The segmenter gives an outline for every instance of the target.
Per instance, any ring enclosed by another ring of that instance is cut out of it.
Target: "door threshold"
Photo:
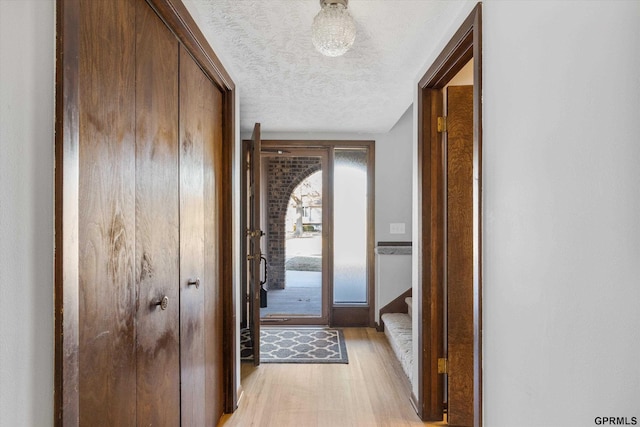
[[[260,319],[260,323],[262,324],[267,323],[276,323],[288,321],[291,319],[287,318],[283,318],[285,317],[281,318],[264,318]]]
[[[323,327],[328,325],[328,322],[324,319],[319,318],[315,317],[300,317],[298,316],[286,317],[271,317],[261,318],[260,324],[265,326],[274,325],[278,325],[296,327]]]

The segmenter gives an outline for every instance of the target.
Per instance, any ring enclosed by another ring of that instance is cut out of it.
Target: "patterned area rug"
[[[262,363],[348,363],[348,357],[342,331],[338,329],[300,328],[261,328],[260,358]],[[242,330],[241,354],[242,360],[252,360],[250,343],[248,331]]]
[[[241,336],[240,349],[241,361],[253,361],[253,346],[251,341],[250,330],[247,328],[241,330]]]

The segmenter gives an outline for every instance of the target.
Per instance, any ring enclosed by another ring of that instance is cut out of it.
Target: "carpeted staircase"
[[[413,352],[412,345],[412,297],[406,297],[405,301],[407,305],[408,313],[385,313],[380,316],[384,326],[384,331],[391,346],[403,369],[410,381],[412,381]]]

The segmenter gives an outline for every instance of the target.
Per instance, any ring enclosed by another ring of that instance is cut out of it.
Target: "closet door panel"
[[[181,397],[182,425],[205,425],[205,354],[204,295],[209,284],[204,272],[204,178],[203,169],[204,141],[211,136],[207,135],[206,121],[201,113],[204,101],[202,94],[204,88],[202,72],[185,50],[181,49],[180,60],[180,254],[180,301],[181,375],[182,386]]]
[[[84,0],[79,3],[78,91],[79,95],[78,118],[79,122],[78,252],[77,266],[78,276],[78,365],[77,391],[79,425],[110,425],[126,426],[135,424],[136,365],[134,324],[135,312],[135,123],[135,88],[135,5],[133,0],[103,1]],[[74,313],[74,307],[66,307],[65,313]],[[75,261],[64,259],[67,264]],[[66,317],[65,322],[75,321]]]
[[[208,80],[204,84],[202,93],[205,98],[202,111],[206,120],[205,133],[208,137],[204,139],[204,194],[205,280],[205,358],[206,368],[205,372],[206,426],[216,425],[223,412],[223,392],[224,386],[223,377],[223,341],[222,292],[220,278],[220,263],[221,243],[220,239],[221,225],[220,216],[221,206],[220,199],[222,195],[222,110],[222,93]]]
[[[180,422],[180,401],[179,268],[178,121],[178,70],[179,50],[178,41],[148,5],[141,1],[137,3],[136,122],[136,276],[138,284],[137,345],[137,425],[177,426]],[[161,305],[166,297],[166,306]]]

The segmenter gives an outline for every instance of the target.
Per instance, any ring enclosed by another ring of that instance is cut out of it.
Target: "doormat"
[[[261,328],[260,363],[329,363],[348,364],[348,358],[344,336],[340,329],[317,328]],[[241,356],[251,352],[245,350],[249,348],[246,344],[250,345],[249,333],[242,333],[246,345],[241,345]],[[252,358],[242,357],[242,360],[252,360]]]
[[[250,331],[248,328],[246,328],[241,330],[240,343],[240,351],[241,361],[253,361],[253,348]]]

